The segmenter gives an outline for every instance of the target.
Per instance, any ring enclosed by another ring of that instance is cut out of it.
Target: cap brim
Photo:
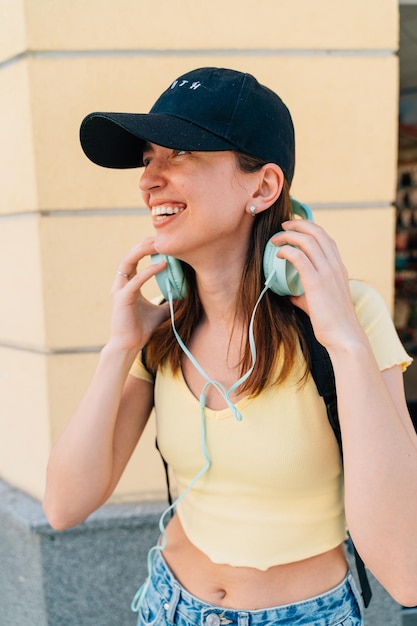
[[[169,114],[157,113],[142,114],[124,113],[105,113],[97,112],[89,114],[83,121],[80,130],[80,139],[83,150],[89,159],[100,166],[112,168],[132,168],[144,166],[142,156],[145,143],[150,142],[168,148],[195,151],[221,151],[238,149],[225,140],[188,121]]]

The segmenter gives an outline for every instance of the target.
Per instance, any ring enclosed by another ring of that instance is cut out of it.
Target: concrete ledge
[[[134,626],[136,619],[129,606],[137,589],[146,577],[146,558],[148,550],[158,539],[158,522],[165,503],[140,503],[104,506],[84,523],[68,531],[56,532],[48,525],[40,503],[21,492],[0,481],[0,626],[98,626]]]

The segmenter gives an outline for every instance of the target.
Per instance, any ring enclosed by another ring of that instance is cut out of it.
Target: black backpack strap
[[[365,565],[355,546],[353,542],[350,537],[350,542],[353,549],[356,567],[357,572],[361,589],[361,593],[363,602],[366,609],[369,605],[372,597],[372,590],[369,581]]]
[[[306,341],[311,368],[311,373],[317,388],[319,394],[325,402],[328,418],[333,430],[339,446],[340,452],[343,458],[341,435],[337,407],[336,387],[334,373],[331,361],[328,353],[322,344],[319,343],[315,336],[309,316],[303,311],[296,306],[294,311]]]
[[[170,507],[172,506],[173,500],[171,490],[170,480],[169,473],[168,464],[161,452],[158,445],[157,437],[155,437],[155,446],[160,455],[163,465],[164,469],[166,486],[167,494],[167,499]],[[146,370],[149,371],[146,361],[146,345],[142,350],[141,356],[142,362]],[[171,508],[171,516],[172,518],[174,513]]]
[[[170,481],[168,465],[159,448],[157,438],[155,438],[155,446],[159,453],[162,460],[164,469],[165,475],[167,494],[167,499],[170,507],[173,503],[173,498],[172,498]],[[171,512],[171,517],[172,517],[174,513],[172,509]]]
[[[322,344],[319,343],[315,336],[309,316],[296,306],[294,311],[306,342],[311,366],[311,374],[316,385],[319,395],[323,397],[325,404],[328,418],[338,443],[341,456],[343,462],[343,454],[340,425],[338,415],[336,388],[334,373],[331,361],[328,353]],[[364,563],[350,537],[349,539],[353,550],[357,572],[361,588],[364,606],[368,607],[372,596],[372,592]]]
[[[167,498],[169,506],[171,507],[173,503],[173,499],[172,497],[170,480],[168,464],[162,454],[158,445],[157,437],[155,437],[155,446],[160,455],[163,465],[164,469],[166,486],[167,494]],[[147,346],[145,345],[142,349],[141,353],[141,357],[142,363],[146,370],[151,373],[148,367],[146,358],[147,352]],[[170,514],[172,519],[174,513],[172,508]]]
[[[147,345],[146,345],[142,348],[141,355],[141,360],[143,365],[148,372],[151,373],[148,367],[147,362],[147,356],[146,358],[147,352]]]

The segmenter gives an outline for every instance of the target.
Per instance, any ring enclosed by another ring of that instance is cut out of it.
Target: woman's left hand
[[[277,252],[278,257],[290,261],[299,273],[304,291],[303,295],[290,297],[291,301],[309,315],[317,338],[327,348],[339,345],[358,335],[362,332],[355,312],[350,293],[347,271],[334,240],[318,224],[305,220],[292,220],[283,223],[283,231],[272,238],[273,245],[282,246]]]

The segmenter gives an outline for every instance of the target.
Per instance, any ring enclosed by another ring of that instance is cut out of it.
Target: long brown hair
[[[255,396],[268,386],[285,380],[293,367],[299,334],[293,306],[287,297],[279,296],[268,290],[258,306],[253,326],[257,357],[253,373],[239,389]],[[279,197],[272,206],[255,217],[252,234],[242,274],[236,310],[248,326],[256,302],[264,285],[265,278],[262,263],[265,246],[270,237],[281,229],[282,222],[293,217],[288,183],[284,181],[283,189]],[[172,331],[171,321],[167,320],[155,330],[146,348],[146,365],[154,373],[162,363],[168,363],[175,374],[181,366],[182,351]],[[183,341],[187,345],[202,316],[202,307],[196,287],[195,272],[188,264],[182,263],[187,286],[187,293],[185,299],[175,301],[174,306],[176,327]],[[266,162],[251,156],[235,152],[237,166],[244,172],[254,172],[260,169]],[[249,342],[244,343],[240,368],[241,376],[247,371],[252,363]],[[278,370],[278,358],[282,364]]]

